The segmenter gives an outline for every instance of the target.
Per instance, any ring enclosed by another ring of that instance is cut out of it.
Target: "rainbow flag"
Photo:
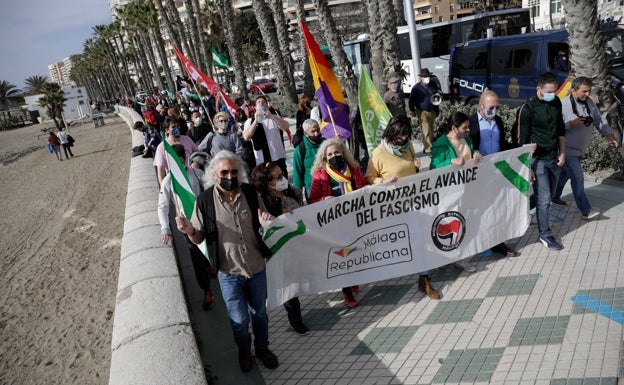
[[[314,82],[315,92],[318,102],[322,118],[320,126],[322,134],[325,138],[330,138],[338,136],[345,140],[349,138],[351,134],[351,129],[349,121],[349,114],[348,107],[345,100],[341,86],[329,63],[323,54],[318,45],[302,20],[300,20],[300,24],[304,37],[306,45],[306,50]]]

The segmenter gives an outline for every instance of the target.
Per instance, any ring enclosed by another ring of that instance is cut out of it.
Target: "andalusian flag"
[[[341,86],[329,63],[323,54],[318,45],[302,20],[300,20],[300,24],[304,37],[306,45],[306,50],[313,78],[316,96],[318,101],[322,119],[320,126],[322,134],[326,138],[331,138],[339,135],[344,141],[350,137],[351,132],[348,107],[345,100]]]
[[[194,82],[203,86],[212,94],[216,95],[221,87],[211,78],[204,73],[194,64],[185,57],[181,51],[180,52],[175,46],[174,49],[184,68],[187,74]]]
[[[365,68],[361,65],[360,72],[360,77],[358,87],[358,100],[359,108],[365,139],[369,154],[381,143],[381,139],[386,126],[392,117],[392,115]]]
[[[229,67],[229,60],[223,56],[218,53],[215,48],[212,48],[212,52],[213,64],[215,67],[225,69],[227,70]]]
[[[174,195],[172,200],[176,202],[175,206],[177,211],[182,213],[187,219],[191,220],[196,214],[196,197],[192,189],[185,166],[170,144],[165,140],[163,140],[166,156],[167,163],[169,168],[172,191]],[[198,247],[206,257],[212,265],[207,249],[206,241],[204,240]]]

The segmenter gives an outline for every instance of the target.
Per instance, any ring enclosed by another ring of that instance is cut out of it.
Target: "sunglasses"
[[[233,177],[237,177],[239,172],[239,170],[237,169],[230,169],[228,170],[224,169],[219,171],[219,175],[222,179],[223,178],[227,177],[228,174],[232,176]]]

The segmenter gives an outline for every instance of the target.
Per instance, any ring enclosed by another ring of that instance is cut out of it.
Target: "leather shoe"
[[[504,243],[502,243],[497,245],[492,248],[492,251],[505,255],[507,257],[518,257],[519,253],[515,250],[509,247]]]
[[[240,370],[244,372],[249,372],[252,368],[253,362],[253,358],[250,349],[245,349],[239,348],[239,355],[238,357]]]
[[[269,369],[273,369],[277,368],[279,364],[277,356],[273,353],[267,348],[256,348],[256,357],[260,359],[263,363],[265,367]]]
[[[439,300],[440,299],[440,295],[437,290],[436,290],[431,286],[429,276],[427,275],[419,275],[418,289],[422,292],[425,292],[427,296],[435,300]]]

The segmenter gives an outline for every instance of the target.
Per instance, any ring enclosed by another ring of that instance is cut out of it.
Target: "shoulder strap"
[[[301,158],[302,162],[304,162],[306,153],[305,143],[303,139],[302,139],[298,146],[298,148]]]

